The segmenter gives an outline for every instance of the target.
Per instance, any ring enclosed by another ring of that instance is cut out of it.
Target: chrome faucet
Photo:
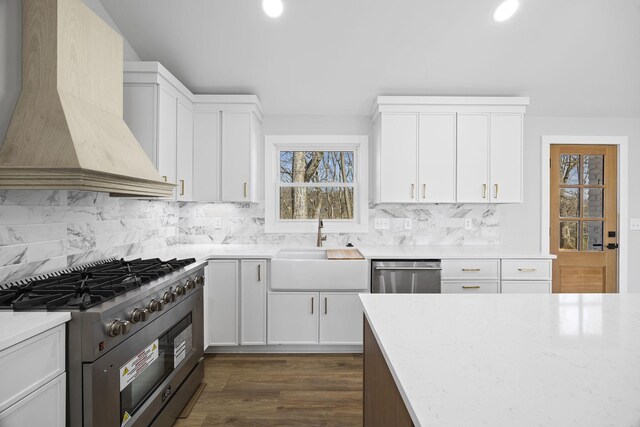
[[[322,241],[326,241],[327,237],[322,235],[321,231],[324,226],[323,225],[323,221],[319,215],[318,221],[317,240],[317,247],[322,247]]]

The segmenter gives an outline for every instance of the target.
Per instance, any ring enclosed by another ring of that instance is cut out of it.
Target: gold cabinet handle
[[[426,199],[426,184],[423,184],[422,191],[422,198],[425,199]]]
[[[312,297],[311,300],[311,314],[314,314],[314,297]]]
[[[328,311],[327,307],[328,307],[327,297],[325,297],[324,300],[324,314],[327,315],[327,311]]]
[[[536,268],[519,268],[518,270],[521,272],[533,272],[537,271]]]
[[[185,194],[185,182],[184,180],[180,180],[181,188],[180,196],[181,194],[181,196]]]
[[[478,272],[482,270],[479,268],[463,268],[462,271],[465,272]]]
[[[498,184],[494,184],[494,198],[496,199],[498,198],[499,186]]]
[[[415,191],[415,184],[411,184],[411,199],[415,198],[414,197]]]
[[[245,199],[247,196],[247,184],[245,181],[244,185],[244,189],[243,191]]]
[[[483,184],[483,199],[485,199],[487,195],[486,192],[487,194],[487,184]]]
[[[257,269],[257,281],[260,282],[261,282],[261,264],[258,264]]]
[[[463,284],[462,289],[478,289],[481,287],[478,285],[470,286],[466,286],[464,285]]]
[[[167,176],[162,176],[162,177],[164,180],[164,182],[168,182],[168,180]]]

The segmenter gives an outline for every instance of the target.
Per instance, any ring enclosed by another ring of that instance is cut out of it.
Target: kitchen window
[[[266,141],[266,177],[265,224],[267,232],[278,232],[311,233],[316,231],[318,217],[323,218],[325,225],[324,232],[368,232],[367,195],[367,137],[361,136],[267,136]]]

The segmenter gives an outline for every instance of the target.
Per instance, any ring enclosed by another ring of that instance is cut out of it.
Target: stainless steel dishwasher
[[[371,293],[441,293],[441,260],[374,260],[372,263],[372,278]]]

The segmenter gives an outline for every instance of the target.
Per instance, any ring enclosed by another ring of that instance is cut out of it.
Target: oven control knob
[[[149,310],[145,309],[141,309],[137,307],[133,309],[131,313],[130,318],[131,323],[133,323],[144,322],[148,320],[149,316]]]
[[[107,326],[107,334],[112,337],[118,336],[122,334],[126,334],[130,331],[131,327],[131,323],[127,321],[117,319]]]
[[[187,290],[187,288],[183,285],[178,285],[177,287],[176,285],[175,293],[179,296],[185,295]]]
[[[186,288],[190,290],[195,288],[196,286],[196,284],[194,280],[190,279],[188,279],[186,283]]]
[[[161,300],[153,299],[149,302],[148,307],[148,311],[151,313],[159,311],[162,311],[164,307],[164,302]]]
[[[200,275],[196,275],[195,278],[195,284],[203,286],[205,282],[204,277]]]
[[[167,304],[174,302],[175,302],[176,298],[177,297],[175,292],[168,291],[164,293],[163,298],[164,303]]]

